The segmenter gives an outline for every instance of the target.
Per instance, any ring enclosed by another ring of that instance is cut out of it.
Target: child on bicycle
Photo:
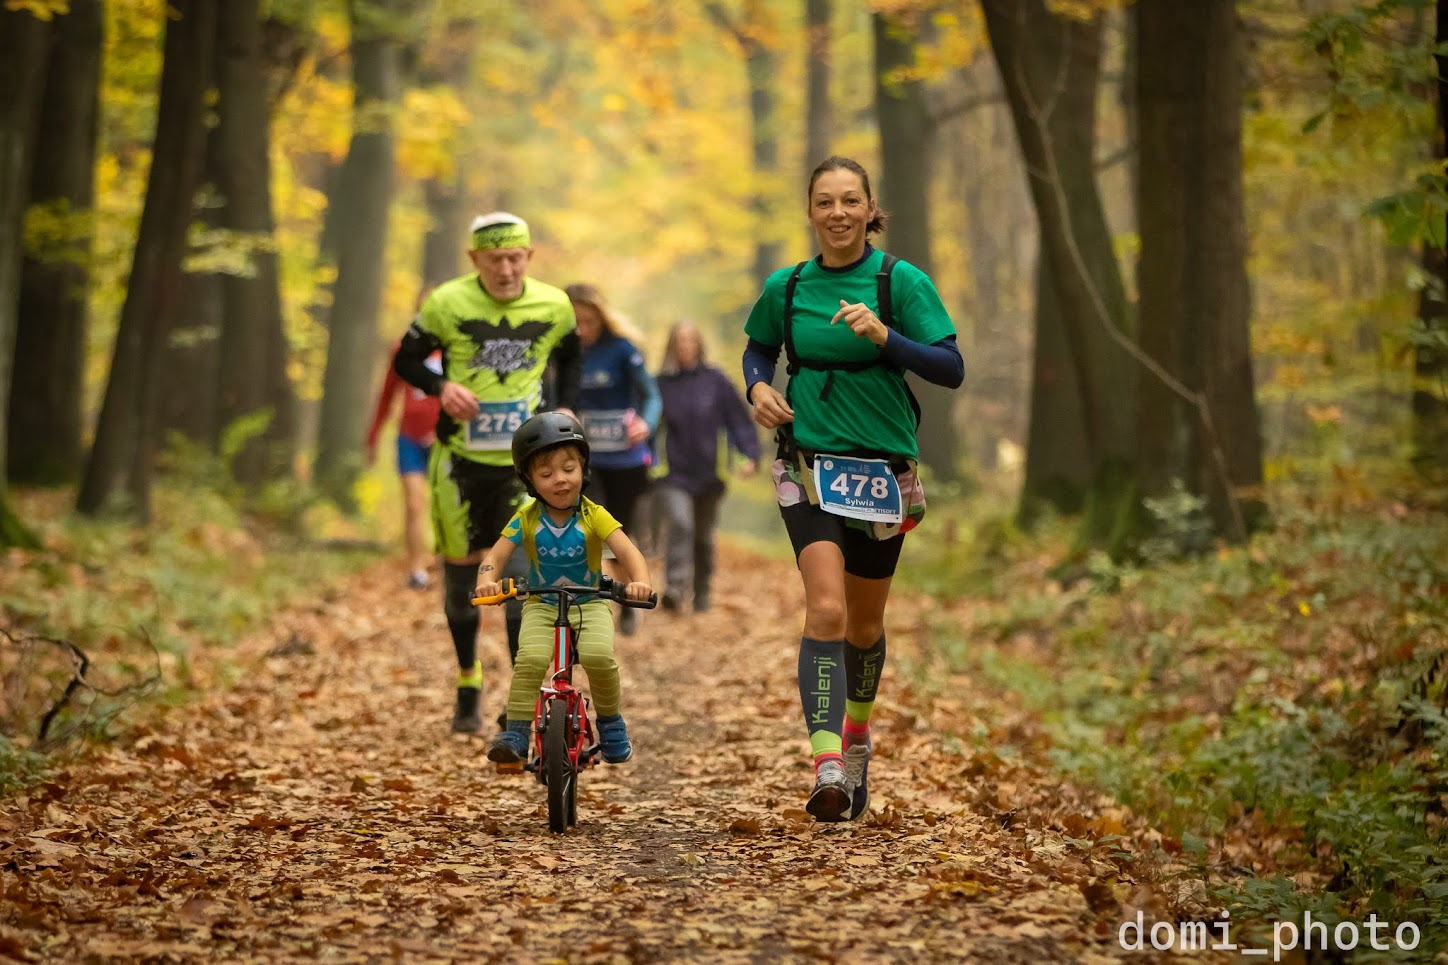
[[[602,548],[611,549],[626,581],[625,596],[643,602],[652,593],[646,560],[612,515],[581,493],[588,476],[591,449],[580,424],[564,412],[543,412],[523,422],[511,440],[514,468],[531,497],[504,527],[501,537],[480,563],[475,596],[497,596],[503,589],[498,579],[515,548],[521,545],[529,560],[528,586],[596,585],[602,573]],[[612,609],[606,601],[596,597],[583,602],[574,613],[579,660],[588,676],[602,754],[608,764],[624,763],[632,757],[632,747],[620,709],[620,678],[613,646],[614,628]],[[506,728],[493,741],[487,757],[500,765],[514,765],[526,760],[537,695],[552,661],[555,607],[531,596],[525,603],[518,651],[508,698]]]

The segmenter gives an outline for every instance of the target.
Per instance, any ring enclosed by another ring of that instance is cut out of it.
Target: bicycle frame
[[[548,723],[548,710],[552,699],[562,699],[567,717],[566,733],[573,738],[568,743],[569,760],[575,771],[594,765],[599,751],[598,745],[593,739],[593,728],[588,709],[588,701],[572,684],[572,668],[578,661],[576,632],[569,621],[569,613],[578,595],[598,595],[598,589],[593,587],[558,587],[555,591],[558,601],[558,611],[554,626],[554,650],[550,674],[545,680],[535,704],[534,735],[534,757],[527,766],[536,772],[540,782],[546,782],[544,741]],[[524,589],[521,593],[538,592]],[[545,588],[542,592],[555,588]]]

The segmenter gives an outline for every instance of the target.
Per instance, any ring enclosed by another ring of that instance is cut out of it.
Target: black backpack
[[[835,371],[862,371],[879,366],[890,368],[903,373],[903,367],[893,365],[883,360],[883,349],[873,358],[849,361],[810,359],[800,356],[796,350],[792,334],[793,299],[801,272],[808,262],[798,263],[791,274],[786,285],[783,324],[784,346],[787,357],[787,373],[791,378],[786,387],[786,399],[794,376],[803,368],[829,372],[819,395],[820,402],[827,401],[832,389]],[[878,317],[887,328],[895,329],[891,298],[891,273],[899,259],[888,253],[882,253],[883,259],[880,271],[876,272]],[[921,419],[921,407],[907,381],[905,387],[914,415],[917,429]]]

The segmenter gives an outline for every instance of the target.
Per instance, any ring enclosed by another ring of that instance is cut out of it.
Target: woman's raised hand
[[[878,317],[863,303],[849,303],[841,299],[840,308],[832,318],[831,324],[844,321],[855,335],[868,339],[879,346],[883,346],[888,338],[888,330]]]

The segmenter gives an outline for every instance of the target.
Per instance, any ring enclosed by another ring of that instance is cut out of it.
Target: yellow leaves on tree
[[[69,13],[69,0],[5,0],[5,10],[12,12],[24,12],[29,13],[39,19],[49,21],[55,16]]]
[[[405,176],[419,180],[448,178],[452,176],[461,133],[470,121],[470,114],[455,92],[445,86],[424,89],[414,88],[405,91],[397,132],[397,161],[399,169]]]

